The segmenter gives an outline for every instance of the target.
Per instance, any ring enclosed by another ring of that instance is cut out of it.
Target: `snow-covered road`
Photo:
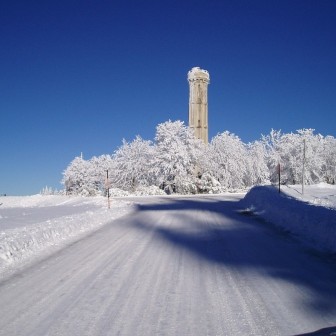
[[[302,334],[326,327],[336,326],[336,272],[334,263],[325,260],[324,256],[314,254],[289,237],[252,217],[239,215],[237,197],[214,196],[184,198],[134,198],[139,204],[133,212],[106,225],[87,236],[5,280],[0,283],[0,335],[200,335],[291,335]]]

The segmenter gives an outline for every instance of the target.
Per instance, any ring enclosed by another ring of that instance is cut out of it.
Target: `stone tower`
[[[210,81],[210,77],[208,71],[201,69],[198,67],[193,67],[188,73],[189,89],[189,125],[194,131],[196,138],[203,140],[207,145],[208,141],[208,99],[207,88]]]

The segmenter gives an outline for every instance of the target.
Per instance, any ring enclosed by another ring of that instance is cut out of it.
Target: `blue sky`
[[[303,128],[314,128],[319,134],[335,136],[336,124],[336,0],[231,1],[219,0],[200,1],[166,0],[131,1],[123,0],[8,1],[0,0],[0,121],[1,133],[0,194],[18,195],[35,194],[45,186],[61,188],[62,172],[75,156],[83,152],[85,158],[112,153],[121,143],[122,139],[131,140],[138,134],[145,139],[153,139],[156,125],[169,119],[188,121],[188,90],[187,73],[194,65],[209,70],[211,80],[209,91],[209,132],[211,137],[225,130],[235,133],[245,142],[257,140],[273,128],[288,132]]]

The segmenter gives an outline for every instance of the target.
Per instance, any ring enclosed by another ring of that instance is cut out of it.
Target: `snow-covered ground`
[[[281,186],[281,194],[278,193],[278,189],[271,186],[262,186],[252,188],[247,194],[245,198],[241,201],[245,212],[259,215],[267,221],[276,225],[290,232],[306,243],[322,251],[327,251],[332,253],[336,253],[336,186],[322,183],[316,185],[304,186],[304,194],[302,195],[302,185],[288,186]]]
[[[87,198],[81,197],[52,196],[32,195],[34,196],[16,197],[0,197],[0,272],[15,268],[29,260],[42,255],[46,255],[56,248],[59,248],[74,241],[83,235],[97,229],[108,222],[121,216],[132,210],[131,203],[127,201],[111,201],[111,208],[108,209],[106,198],[100,197]]]
[[[239,209],[251,209],[276,223],[291,227],[308,239],[319,237],[321,246],[326,246],[335,240],[335,226],[334,187],[320,185],[306,188],[306,199],[303,203],[295,187],[284,187],[280,196],[275,188],[266,186],[253,188],[242,201],[243,194],[183,196],[128,197],[111,200],[111,209],[107,209],[106,199],[99,197],[90,198],[50,196],[4,197],[0,198],[0,260],[2,267],[0,274],[0,335],[166,335],[297,335],[328,327],[331,333],[336,331],[336,274],[334,265],[314,256],[299,244],[266,225],[261,225],[257,217],[239,215]],[[328,207],[315,204],[328,201]],[[16,271],[14,276],[8,273],[12,268]],[[30,267],[17,268],[28,263]],[[127,215],[112,221],[123,214]]]
[[[74,336],[127,335],[183,335],[187,336],[210,335],[243,335],[260,336],[300,335],[324,328],[336,332],[336,271],[334,265],[321,258],[317,258],[295,241],[286,237],[269,225],[261,225],[257,217],[241,215],[237,210],[242,209],[239,201],[244,195],[228,194],[215,196],[203,195],[188,197],[138,197],[126,198],[128,202],[133,202],[134,206],[127,206],[132,212],[116,220],[108,222],[110,217],[104,199],[86,198],[36,198],[36,204],[31,198],[13,199],[1,211],[5,224],[5,211],[13,210],[12,216],[17,213],[17,218],[30,218],[30,228],[48,225],[47,213],[54,214],[51,220],[56,231],[63,217],[66,225],[71,225],[70,217],[81,226],[85,221],[97,224],[99,215],[107,224],[56,251],[46,256],[46,250],[41,250],[41,258],[11,276],[0,279],[0,336],[14,335],[18,336],[69,335]],[[119,213],[123,207],[125,198],[111,201],[115,207],[109,211]],[[21,222],[13,229],[7,228],[2,231],[9,236],[10,230],[25,231]],[[251,191],[261,197],[265,187]],[[21,202],[21,207],[10,207],[11,202]],[[41,224],[33,224],[33,217],[41,220]],[[29,201],[29,207],[23,207]]]
[[[302,194],[302,185],[296,185],[282,186],[281,191],[288,195],[314,205],[318,205],[333,209],[336,209],[336,185],[332,185],[324,183],[319,183],[321,184],[304,186],[303,195]]]
[[[0,273],[5,270],[12,269],[36,257],[47,254],[67,244],[113,220],[133,210],[132,205],[136,198],[117,198],[111,200],[111,209],[107,208],[106,198],[100,197],[78,197],[33,195],[22,197],[0,197]],[[303,197],[301,193],[301,186],[282,186],[280,195],[275,187],[268,186],[256,187],[251,189],[240,203],[243,209],[259,215],[268,221],[289,231],[318,249],[336,252],[336,186],[324,184],[320,184],[312,186],[305,186]],[[241,194],[231,194],[232,198],[238,200],[244,196]],[[207,197],[221,197],[208,195]],[[149,203],[153,200],[150,196]],[[146,198],[142,198],[143,203]]]

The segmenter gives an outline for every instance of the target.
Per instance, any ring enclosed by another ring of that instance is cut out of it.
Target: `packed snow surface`
[[[262,215],[274,209],[269,219],[276,220],[276,215],[291,214],[292,223],[299,223],[308,209],[313,222],[326,210],[323,222],[333,222],[335,218],[333,198],[334,188],[315,186],[320,195],[307,192],[305,201],[292,196],[300,192],[291,186],[280,194],[272,187],[253,188],[242,201],[244,194],[210,195],[187,197],[133,197],[113,199],[108,210],[105,198],[72,198],[53,196],[0,198],[2,266],[17,266],[20,260],[33,259],[28,267],[18,267],[16,272],[0,279],[0,335],[65,335],[77,336],[90,335],[183,335],[187,336],[208,335],[301,335],[324,328],[328,335],[336,331],[336,272],[334,262],[323,254],[315,255],[297,240],[277,230],[267,221],[261,222],[258,216],[250,216],[246,209],[254,209],[252,213]],[[317,199],[328,201],[328,206],[316,205]],[[307,233],[306,224],[297,227],[303,233]],[[323,229],[324,234],[331,234],[327,229]],[[45,258],[34,258],[35,254]]]
[[[302,186],[281,186],[279,193],[277,188],[270,186],[253,187],[242,201],[242,205],[246,207],[244,211],[256,214],[270,222],[294,234],[299,238],[315,248],[333,253],[336,253],[336,186],[323,183],[316,185],[305,186],[302,195]]]

